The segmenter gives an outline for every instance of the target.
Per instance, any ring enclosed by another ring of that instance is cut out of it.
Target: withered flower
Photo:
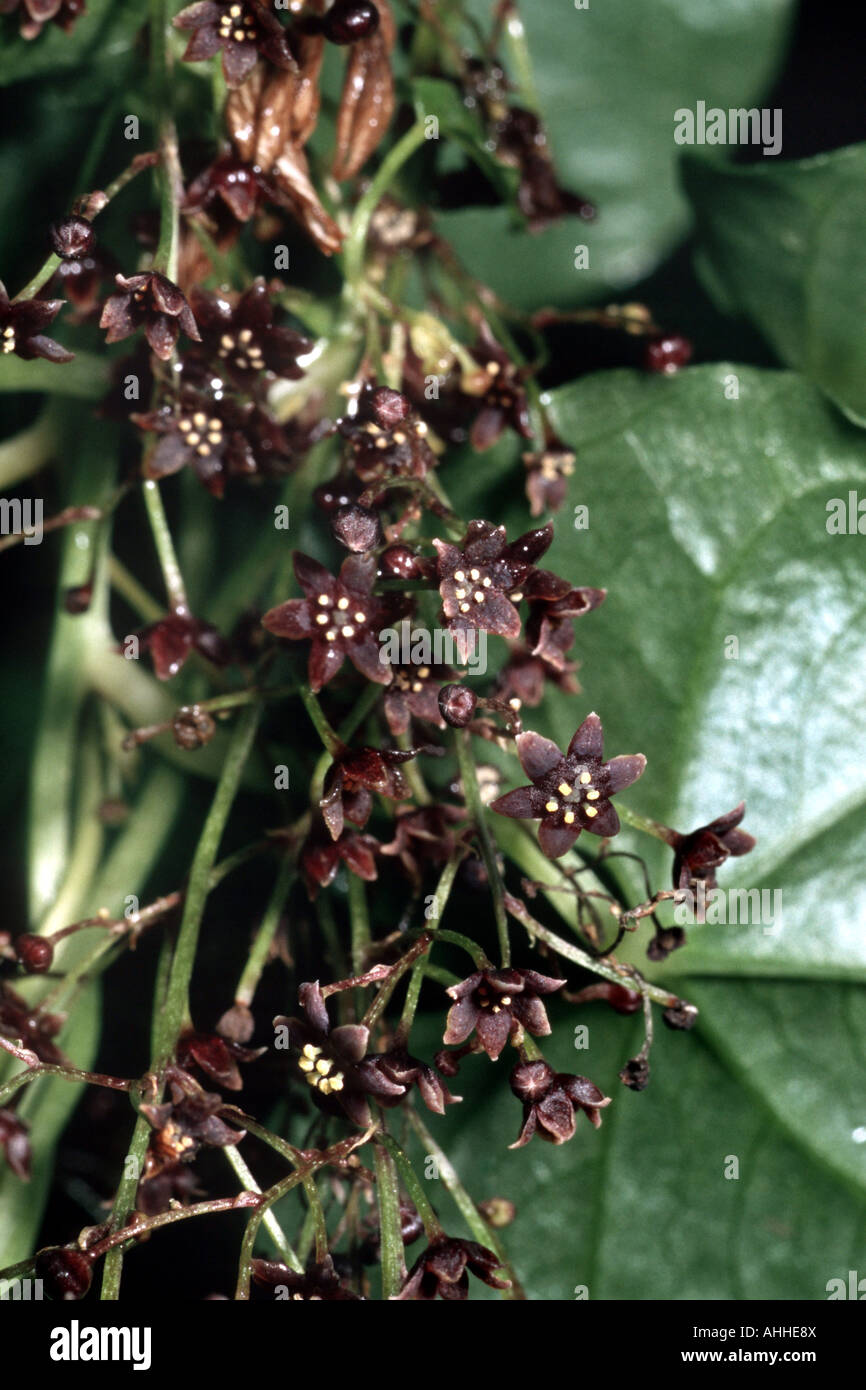
[[[182,58],[191,62],[209,59],[221,50],[223,70],[228,87],[236,88],[248,77],[260,55],[278,68],[292,70],[296,68],[286,30],[268,7],[259,0],[199,0],[181,11],[172,21],[176,28],[193,32]]]
[[[523,1123],[518,1139],[509,1147],[513,1149],[525,1146],[536,1133],[542,1139],[558,1145],[570,1140],[575,1132],[577,1111],[583,1110],[595,1128],[601,1125],[600,1110],[610,1104],[610,1100],[586,1077],[556,1073],[543,1059],[517,1064],[510,1077],[511,1090],[523,1103]]]
[[[511,1288],[511,1281],[498,1278],[494,1272],[502,1266],[499,1257],[492,1251],[472,1241],[442,1236],[428,1246],[413,1266],[396,1300],[430,1301],[438,1297],[446,1301],[462,1301],[468,1298],[470,1272],[490,1287],[502,1290]]]
[[[377,0],[377,4],[351,7],[376,13],[376,22],[371,26],[368,19],[366,35],[353,38],[337,115],[336,147],[332,168],[333,177],[339,181],[351,178],[360,170],[382,141],[392,118],[395,103],[391,56],[396,37],[396,26],[387,0]],[[343,6],[343,27],[331,10],[325,20],[325,34],[330,38],[339,28],[346,33],[347,7]],[[354,29],[364,27],[356,21]]]
[[[433,1069],[410,1055],[404,1048],[393,1047],[373,1059],[373,1065],[388,1080],[401,1086],[406,1093],[416,1084],[426,1106],[436,1114],[444,1114],[446,1105],[460,1102],[463,1098],[454,1096]],[[391,1106],[399,1103],[400,1096],[380,1098],[380,1105]]]
[[[261,1286],[278,1290],[278,1299],[289,1301],[363,1301],[360,1297],[342,1284],[335,1270],[332,1258],[329,1253],[321,1263],[310,1263],[303,1274],[293,1271],[287,1266],[279,1262],[255,1258],[251,1261],[251,1270],[254,1281]]]
[[[518,756],[533,785],[518,788],[498,798],[492,805],[494,812],[518,819],[540,818],[539,845],[548,858],[557,859],[570,849],[583,829],[604,837],[615,835],[620,827],[618,815],[610,800],[613,795],[636,781],[647,765],[643,754],[625,755],[603,762],[603,726],[597,714],[591,713],[573,736],[565,756],[552,741],[532,732],[521,733],[516,740]]]
[[[299,1054],[298,1066],[316,1101],[327,1110],[341,1108],[352,1122],[361,1127],[369,1126],[371,1118],[367,1095],[388,1099],[404,1095],[406,1087],[388,1078],[375,1067],[373,1059],[366,1057],[370,1030],[361,1024],[347,1024],[332,1028],[323,996],[318,982],[301,984],[298,995],[304,1018],[274,1018],[274,1027],[286,1027],[292,1044]]]
[[[376,838],[370,835],[345,831],[337,840],[333,840],[323,821],[316,821],[300,851],[299,862],[310,897],[315,898],[319,888],[328,886],[334,879],[341,862],[345,864],[347,869],[366,882],[375,881],[378,875],[375,856],[382,848]]]
[[[169,1066],[166,1071],[171,1100],[160,1104],[142,1104],[139,1108],[155,1132],[151,1137],[144,1175],[148,1180],[172,1164],[192,1162],[202,1147],[222,1147],[240,1143],[247,1131],[232,1129],[220,1115],[228,1109],[221,1095],[205,1091],[190,1074],[175,1066]]]
[[[669,830],[665,838],[674,850],[673,883],[675,888],[694,891],[700,880],[708,891],[717,887],[716,870],[730,856],[737,857],[748,854],[756,843],[755,838],[738,828],[745,814],[745,802],[741,801],[731,812],[725,814],[687,834]]]
[[[405,800],[409,795],[409,788],[400,771],[400,765],[414,758],[422,751],[439,755],[442,750],[429,746],[407,750],[379,749],[368,747],[352,750],[346,749],[332,762],[325,776],[323,796],[319,804],[326,825],[334,841],[341,835],[346,817],[361,828],[365,825],[372,810],[374,793],[391,800]]]
[[[165,362],[171,357],[181,329],[194,341],[201,341],[193,313],[179,287],[159,272],[153,271],[127,277],[119,274],[114,278],[121,292],[113,295],[105,302],[99,326],[107,331],[107,343],[119,342],[130,336],[143,324],[146,338],[156,356]]]
[[[46,24],[52,23],[69,33],[79,17],[85,13],[85,0],[0,0],[0,15],[8,15],[20,11],[19,28],[22,37],[29,40],[38,37]]]
[[[495,136],[495,152],[500,161],[518,168],[520,176],[517,196],[518,206],[526,218],[530,232],[538,232],[564,216],[575,216],[587,221],[595,218],[595,208],[587,199],[563,189],[558,182],[545,128],[536,114],[518,106],[512,106],[497,124]]]
[[[33,298],[11,302],[4,284],[0,280],[0,353],[6,355],[14,354],[25,360],[40,358],[57,363],[64,363],[72,360],[74,355],[54,340],[46,336],[43,331],[55,318],[64,304],[64,300],[48,300]]]
[[[214,626],[185,613],[175,612],[168,615],[138,632],[139,647],[150,652],[158,680],[168,680],[179,672],[193,649],[217,666],[227,665],[230,660],[228,645]]]
[[[276,636],[294,640],[311,640],[308,670],[311,689],[317,693],[337,674],[346,656],[367,679],[384,685],[390,680],[390,665],[381,657],[377,634],[387,623],[388,605],[371,594],[377,571],[373,556],[349,555],[343,563],[338,577],[333,576],[315,560],[296,551],[294,557],[295,574],[306,597],[289,600],[268,611],[262,619],[263,625]]]
[[[470,429],[470,442],[475,450],[481,452],[493,446],[508,425],[526,439],[532,437],[527,396],[523,383],[525,371],[516,365],[493,336],[485,320],[481,322],[478,340],[470,351],[480,367],[478,390],[473,390],[472,395],[480,397],[481,407]]]
[[[433,543],[438,553],[437,567],[444,612],[450,630],[454,635],[460,660],[467,660],[471,645],[470,633],[477,628],[514,639],[520,632],[521,620],[516,605],[525,597],[554,599],[568,592],[568,583],[549,572],[537,569],[535,562],[548,548],[553,538],[552,524],[526,534],[507,544],[505,528],[482,520],[471,521],[459,546],[436,538]]]
[[[0,1035],[20,1043],[24,1048],[35,1053],[42,1062],[58,1065],[68,1065],[66,1057],[53,1041],[63,1027],[64,1020],[57,1015],[48,1014],[36,1009],[10,988],[7,984],[0,980]]]
[[[12,1109],[7,1107],[0,1110],[0,1147],[11,1170],[21,1181],[29,1181],[31,1174],[31,1150],[28,1127]]]
[[[260,276],[241,297],[213,294],[196,287],[191,294],[192,307],[201,335],[201,355],[206,355],[218,373],[225,374],[243,391],[250,391],[258,385],[264,372],[295,381],[303,376],[303,369],[298,366],[297,358],[312,350],[312,342],[290,328],[279,326],[274,322],[274,313],[265,281]]]
[[[481,970],[446,991],[455,1002],[449,1010],[443,1042],[449,1045],[463,1044],[474,1030],[479,1041],[491,1060],[497,1060],[512,1033],[520,1026],[535,1037],[549,1035],[551,1028],[541,996],[553,993],[564,986],[565,980],[545,976],[533,970],[517,969]]]
[[[251,1049],[242,1046],[238,1043],[214,1034],[188,1033],[179,1040],[176,1052],[178,1064],[186,1070],[192,1065],[198,1066],[211,1081],[224,1088],[235,1091],[242,1090],[243,1084],[238,1063],[250,1063],[265,1053],[266,1048]]]
[[[555,512],[559,510],[566,498],[568,490],[568,480],[574,471],[575,453],[559,440],[549,440],[541,451],[522,455],[524,465],[527,470],[526,493],[530,506],[530,514],[534,517],[540,516],[546,511]]]

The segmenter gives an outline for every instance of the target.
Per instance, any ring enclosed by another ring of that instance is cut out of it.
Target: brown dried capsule
[[[55,1301],[75,1301],[84,1297],[90,1287],[92,1276],[91,1261],[84,1253],[74,1247],[48,1247],[37,1254],[35,1264],[35,1277],[42,1281],[49,1298]]]
[[[619,1079],[629,1088],[636,1091],[642,1091],[648,1086],[650,1077],[650,1069],[648,1059],[641,1057],[636,1057],[629,1060],[619,1072]]]
[[[211,740],[215,732],[215,723],[211,715],[196,705],[180,708],[172,722],[172,732],[176,743],[183,749],[192,750],[203,746]]]
[[[439,709],[443,719],[452,727],[459,728],[466,727],[472,718],[477,704],[477,697],[468,687],[457,684],[449,684],[441,687],[438,698]]]
[[[49,970],[53,962],[54,950],[51,941],[45,937],[32,934],[22,934],[15,942],[15,950],[18,961],[27,972],[33,974],[42,973]]]
[[[682,1000],[678,1000],[677,1003],[665,1010],[662,1015],[663,1022],[673,1030],[681,1030],[686,1031],[691,1029],[697,1020],[698,1014],[697,1007]]]

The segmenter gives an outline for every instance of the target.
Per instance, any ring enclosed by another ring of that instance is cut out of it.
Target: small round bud
[[[35,1268],[36,1278],[43,1281],[44,1289],[53,1301],[75,1301],[84,1297],[90,1287],[92,1276],[91,1261],[85,1254],[73,1247],[48,1247],[36,1255]]]
[[[54,947],[49,939],[33,934],[23,934],[16,939],[15,944],[16,957],[27,973],[34,974],[42,973],[50,969],[54,956]]]
[[[649,342],[646,348],[644,359],[644,367],[651,372],[671,375],[688,363],[691,358],[693,350],[691,342],[685,337],[678,335],[664,335]]]
[[[698,1016],[698,1010],[695,1006],[679,999],[676,1004],[663,1011],[662,1020],[671,1030],[690,1030],[694,1025]]]
[[[635,1091],[642,1091],[648,1086],[650,1077],[649,1061],[645,1058],[637,1057],[629,1060],[621,1070],[619,1076],[624,1085]]]
[[[441,687],[438,697],[439,710],[446,723],[452,727],[459,728],[466,727],[472,718],[477,704],[477,697],[468,687],[457,684],[449,684]]]
[[[369,0],[337,0],[324,17],[322,27],[324,35],[328,41],[337,45],[348,45],[371,35],[378,28],[380,18],[378,8]]]
[[[536,1060],[531,1062],[523,1063],[515,1067],[511,1074],[510,1083],[513,1093],[522,1101],[535,1102],[549,1090],[555,1079],[554,1070],[544,1060]]]
[[[56,254],[65,260],[79,259],[91,250],[95,240],[95,235],[91,224],[83,218],[71,216],[51,226],[49,233],[51,244]]]
[[[516,1215],[516,1208],[514,1203],[506,1198],[496,1197],[478,1203],[478,1210],[490,1226],[495,1229],[502,1229],[512,1224]]]
[[[369,399],[369,406],[375,423],[384,429],[392,429],[406,421],[412,412],[411,402],[400,392],[391,388],[382,386],[375,389]]]
[[[396,544],[386,549],[380,558],[379,567],[381,577],[408,580],[419,578],[419,569],[418,558],[408,545]]]
[[[334,513],[331,522],[331,529],[336,539],[349,550],[355,553],[366,552],[378,543],[382,535],[380,520],[376,513],[355,503],[338,508]]]
[[[237,1002],[222,1015],[216,1026],[216,1031],[223,1037],[235,1043],[243,1044],[248,1043],[254,1032],[254,1019],[249,1007],[243,1003]]]
[[[65,611],[72,615],[79,615],[87,611],[91,605],[93,591],[91,584],[85,584],[70,587],[65,590],[63,602]]]
[[[197,749],[210,741],[215,733],[215,723],[211,715],[196,705],[179,709],[172,722],[172,733],[178,746],[187,750]]]

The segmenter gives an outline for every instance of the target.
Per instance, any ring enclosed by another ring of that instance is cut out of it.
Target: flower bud
[[[369,37],[379,26],[380,18],[378,10],[370,0],[337,0],[324,17],[321,30],[328,41],[337,45],[350,45],[361,39]]]
[[[392,429],[407,419],[412,412],[411,401],[400,392],[388,387],[380,386],[373,391],[368,403],[374,420],[382,429]]]
[[[42,1280],[44,1288],[50,1298],[55,1301],[75,1301],[84,1297],[90,1287],[92,1276],[91,1260],[83,1253],[74,1247],[49,1247],[36,1254],[35,1273],[37,1279]]]
[[[409,580],[418,578],[418,558],[408,545],[394,544],[384,551],[380,559],[380,573],[383,578],[391,578]]]
[[[33,974],[42,973],[50,969],[53,962],[54,950],[51,941],[45,937],[32,934],[22,934],[15,942],[15,949],[18,961],[27,972]]]
[[[382,536],[380,520],[376,512],[354,503],[336,509],[331,522],[331,530],[337,540],[353,553],[362,553],[369,550],[378,543]]]
[[[647,345],[644,358],[644,367],[651,372],[671,375],[688,363],[691,358],[693,350],[691,342],[681,335],[665,335],[651,340]]]
[[[449,684],[441,687],[438,697],[439,710],[446,723],[452,727],[459,728],[466,727],[472,718],[477,704],[477,697],[468,687],[457,684]]]
[[[49,233],[51,243],[56,254],[64,260],[77,259],[85,255],[92,249],[95,239],[95,235],[91,224],[81,217],[71,216],[51,226]]]

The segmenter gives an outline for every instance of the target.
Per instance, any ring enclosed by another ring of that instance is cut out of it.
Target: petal
[[[512,1005],[512,1011],[515,1017],[522,1023],[526,1030],[535,1036],[548,1036],[551,1032],[551,1027],[542,1001],[537,996],[524,994],[515,996]]]
[[[595,803],[596,816],[587,815],[587,805],[582,805],[577,808],[577,815],[583,828],[595,835],[603,837],[608,837],[616,835],[621,827],[618,815],[611,801],[604,800]]]
[[[463,545],[466,558],[476,563],[486,564],[496,559],[504,552],[506,540],[506,528],[501,525],[497,526],[485,520],[472,520],[468,525]]]
[[[164,436],[147,458],[145,471],[148,477],[157,478],[174,474],[184,466],[190,456],[188,447],[176,432],[172,431]]]
[[[646,757],[642,754],[635,755],[621,755],[612,759],[605,764],[605,770],[608,776],[608,794],[612,795],[630,785],[638,779],[644,771],[646,766]]]
[[[145,336],[156,356],[165,361],[170,359],[179,335],[179,325],[176,319],[163,314],[158,314],[145,319]]]
[[[315,631],[308,601],[304,599],[291,599],[268,611],[261,620],[264,627],[275,635],[293,640],[298,640],[312,636]]]
[[[531,1139],[536,1131],[537,1123],[534,1105],[529,1105],[524,1107],[525,1115],[524,1122],[517,1140],[509,1146],[509,1149],[516,1149],[525,1146]]]
[[[27,339],[25,345],[31,356],[39,357],[57,363],[65,363],[73,360],[75,354],[69,351],[50,337],[40,334],[34,334]],[[18,354],[23,356],[24,352]]]
[[[601,759],[603,754],[603,732],[601,720],[597,714],[593,712],[588,715],[572,738],[567,751],[568,756],[575,756],[586,759]]]
[[[479,1010],[476,1025],[476,1031],[478,1038],[491,1060],[497,1060],[507,1042],[511,1030],[512,1018],[508,1008],[501,1008],[497,1014],[490,1010]]]
[[[215,24],[220,20],[221,12],[219,4],[214,0],[199,0],[180,11],[173,21],[174,26],[180,29],[193,29],[206,24]]]
[[[368,679],[380,684],[387,684],[391,678],[391,668],[375,639],[369,634],[361,640],[350,642],[345,651],[355,668]]]
[[[215,26],[203,25],[192,34],[183,55],[183,60],[187,62],[205,61],[214,56],[220,49],[222,45],[218,30]]]
[[[456,1045],[464,1043],[475,1027],[479,1016],[479,1009],[470,993],[453,1004],[448,1013],[445,1031],[443,1035],[443,1042],[448,1045]]]
[[[331,1031],[329,1041],[349,1063],[358,1063],[365,1056],[369,1040],[369,1029],[362,1025],[356,1024],[342,1025]]]
[[[543,821],[539,829],[539,845],[542,851],[548,858],[553,859],[561,857],[572,847],[580,832],[580,827],[559,825],[552,821]]]
[[[133,334],[139,323],[131,312],[132,294],[124,293],[110,296],[105,302],[100,320],[100,328],[108,330],[106,340],[109,344],[120,341]]]
[[[756,844],[755,838],[746,832],[735,829],[726,832],[722,838],[723,843],[730,854],[736,857],[750,852]]]
[[[299,1002],[311,1025],[316,1031],[322,1034],[328,1034],[330,1027],[330,1021],[324,999],[318,981],[301,983],[298,992]]]
[[[344,586],[359,595],[368,595],[372,589],[376,576],[377,562],[372,555],[353,554],[347,557],[340,568],[340,580]]]
[[[552,522],[546,525],[535,529],[524,534],[507,546],[502,553],[502,558],[514,563],[523,563],[532,565],[546,552],[553,540],[554,530]]]
[[[557,1145],[572,1139],[575,1132],[576,1120],[574,1108],[569,1098],[561,1088],[555,1087],[535,1106],[538,1121],[546,1135]]]
[[[296,578],[307,596],[334,595],[336,584],[334,577],[315,559],[296,551],[293,555],[293,562]]]
[[[544,814],[543,805],[539,807],[539,798],[543,803],[543,795],[533,786],[525,786],[513,790],[501,796],[491,803],[490,809],[500,814],[517,819],[529,819],[536,818]]]
[[[534,782],[539,780],[552,771],[563,761],[563,755],[555,743],[534,732],[526,732],[517,736],[516,743],[519,758],[525,774]]]
[[[308,662],[308,676],[312,692],[317,694],[336,675],[343,663],[345,653],[340,644],[314,640],[312,641]]]
[[[258,55],[256,45],[248,42],[238,43],[231,41],[224,47],[222,63],[227,85],[232,88],[236,88],[244,82],[255,66],[258,60]]]
[[[370,836],[347,835],[340,841],[338,846],[339,854],[352,872],[365,881],[374,881],[377,877],[373,848],[377,842]]]
[[[563,987],[567,981],[563,978],[545,976],[533,970],[526,969],[519,972],[523,975],[526,987],[533,992],[541,995],[552,993]]]

